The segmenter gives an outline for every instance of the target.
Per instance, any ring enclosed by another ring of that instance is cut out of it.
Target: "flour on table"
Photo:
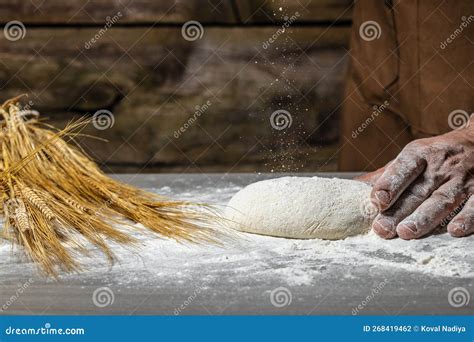
[[[364,183],[352,180],[333,178],[309,177],[284,177],[257,182],[249,185],[237,193],[228,204],[225,215],[233,229],[257,234],[300,239],[313,238],[336,240],[368,232],[376,211],[370,200],[371,187]]]
[[[446,231],[415,240],[392,239],[384,240],[372,232],[339,240],[297,240],[250,234],[246,234],[239,243],[231,243],[226,246],[182,244],[168,238],[160,238],[140,233],[139,224],[137,228],[128,232],[141,243],[138,251],[119,245],[113,248],[118,260],[112,268],[99,251],[89,256],[78,257],[85,272],[78,274],[63,274],[60,282],[53,280],[45,280],[32,262],[25,259],[17,248],[12,249],[9,243],[0,244],[0,286],[21,283],[30,277],[34,278],[34,287],[38,286],[44,296],[43,282],[53,287],[53,291],[70,295],[73,284],[95,289],[106,284],[121,298],[121,291],[146,287],[153,291],[172,286],[189,286],[189,290],[183,290],[183,300],[198,287],[209,283],[213,289],[224,287],[228,292],[229,284],[235,284],[242,291],[258,284],[275,284],[293,289],[310,287],[315,294],[324,282],[339,279],[337,286],[342,284],[361,285],[369,277],[381,274],[391,279],[407,279],[421,277],[420,291],[425,291],[426,279],[431,279],[442,295],[447,297],[451,284],[472,284],[474,277],[474,256],[472,250],[474,235],[464,238],[452,238]],[[200,182],[198,187],[188,179],[196,176],[186,176],[183,181],[157,188],[147,188],[153,192],[182,200],[216,204],[220,209],[243,187],[240,182],[216,182],[215,178]],[[363,299],[371,289],[354,287],[354,291]],[[4,296],[5,300],[17,291],[15,285],[13,291]],[[205,295],[206,291],[201,291],[197,303]],[[234,297],[240,296],[241,292],[233,293]],[[237,175],[231,175],[232,179],[239,179]],[[421,295],[420,300],[430,301]],[[447,285],[440,287],[442,281]],[[34,291],[32,286],[27,292]]]

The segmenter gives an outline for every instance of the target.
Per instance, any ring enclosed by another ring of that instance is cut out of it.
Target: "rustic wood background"
[[[24,100],[58,126],[83,115],[93,116],[99,109],[113,112],[114,125],[102,131],[90,125],[85,132],[109,141],[81,138],[81,145],[108,171],[172,171],[193,172],[284,171],[327,171],[336,169],[339,105],[341,101],[346,66],[352,0],[109,0],[72,1],[52,0],[2,0],[0,18],[5,29],[0,38],[0,95],[2,100],[23,93],[29,94]],[[284,130],[275,130],[270,123],[271,114],[280,108],[291,113],[292,125]],[[203,27],[201,38],[193,41],[184,40],[182,26],[190,20],[198,21]],[[17,40],[7,39],[5,31],[11,21],[19,21],[25,26],[24,36]],[[205,108],[200,116],[179,135],[175,133],[200,109]],[[282,33],[277,33],[285,21],[297,15],[296,21]],[[103,27],[118,14],[120,18],[108,29]],[[264,46],[275,33],[277,37],[273,43]],[[95,43],[87,45],[95,35],[99,36]]]

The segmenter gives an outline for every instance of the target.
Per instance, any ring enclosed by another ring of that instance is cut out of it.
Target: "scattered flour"
[[[154,286],[168,281],[188,283],[194,279],[203,279],[206,287],[222,277],[239,284],[246,284],[249,278],[265,280],[272,278],[292,286],[305,286],[314,284],[319,280],[322,273],[329,272],[333,266],[344,269],[344,278],[352,278],[355,270],[366,269],[377,269],[390,274],[396,271],[427,274],[438,278],[449,277],[474,278],[474,257],[472,251],[474,236],[460,239],[452,238],[446,233],[432,235],[424,239],[408,241],[399,239],[383,240],[370,231],[369,233],[334,241],[316,239],[298,240],[240,233],[240,240],[223,248],[215,246],[197,246],[177,243],[171,240],[152,237],[138,233],[133,233],[141,242],[140,249],[134,250],[120,246],[113,247],[117,257],[117,263],[111,268],[103,256],[82,257],[81,261],[86,271],[80,274],[64,275],[62,279],[82,283],[112,281],[123,287],[132,289],[139,284]],[[34,265],[20,257],[21,253],[12,250],[9,244],[4,243],[0,248],[0,262],[1,278],[4,283],[17,278],[19,274],[26,278],[30,276],[39,277]],[[215,187],[202,188],[193,192],[186,191],[187,195],[175,192],[172,196],[182,199],[196,199],[214,203],[223,206],[241,187],[231,184],[226,187],[221,187],[217,194]],[[163,193],[162,189],[157,189],[157,193]]]

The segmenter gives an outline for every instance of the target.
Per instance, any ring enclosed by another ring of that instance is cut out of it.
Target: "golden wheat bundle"
[[[204,242],[217,242],[217,233],[212,227],[216,218],[201,205],[177,201],[172,201],[115,180],[107,176],[77,147],[66,142],[65,138],[73,139],[78,134],[78,130],[86,124],[88,120],[79,120],[60,131],[41,123],[34,113],[20,109],[15,98],[4,103],[0,109],[1,118],[0,190],[3,205],[1,209],[5,219],[2,235],[24,249],[27,256],[40,265],[41,269],[49,275],[57,276],[60,269],[67,271],[79,271],[81,267],[76,258],[76,253],[88,254],[84,238],[102,250],[111,262],[115,258],[106,240],[132,245],[135,241],[126,231],[115,228],[118,223],[134,227],[130,222],[140,223],[154,233],[181,241]]]

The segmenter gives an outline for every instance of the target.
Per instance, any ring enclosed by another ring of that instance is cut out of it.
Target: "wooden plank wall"
[[[0,38],[0,96],[2,100],[23,93],[28,94],[27,102],[58,125],[63,125],[74,117],[107,111],[113,114],[113,126],[100,130],[92,125],[85,131],[109,142],[81,138],[81,144],[107,171],[178,171],[182,172],[293,171],[335,170],[336,166],[338,130],[338,115],[345,75],[351,11],[351,0],[159,0],[93,0],[89,1],[33,0],[2,0],[0,18],[5,29]],[[281,130],[273,128],[270,120],[272,112],[283,109],[291,114],[291,126]],[[7,30],[13,21],[21,22],[20,37],[8,36]],[[197,21],[197,37],[182,28],[190,21]]]

